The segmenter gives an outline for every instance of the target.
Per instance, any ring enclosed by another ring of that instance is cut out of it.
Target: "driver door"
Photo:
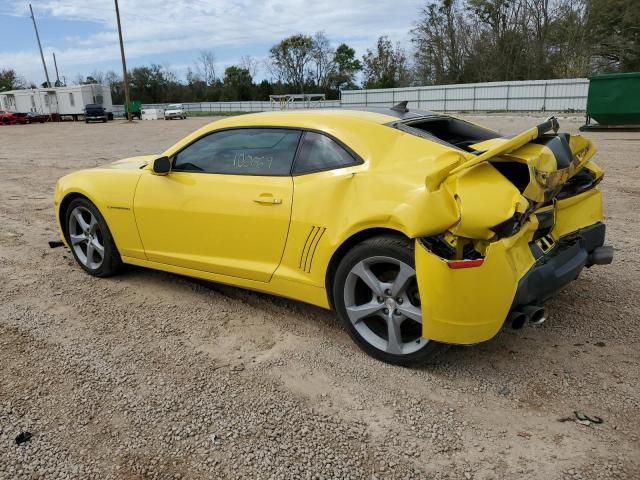
[[[135,216],[146,255],[151,261],[240,278],[268,282],[280,263],[288,232],[293,193],[293,182],[290,173],[301,132],[296,130],[267,128],[241,128],[215,132],[200,138],[172,157],[172,170],[167,176],[158,176],[148,170],[142,175],[137,188],[134,203]]]

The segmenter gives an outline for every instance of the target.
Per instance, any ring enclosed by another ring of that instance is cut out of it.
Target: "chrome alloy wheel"
[[[73,209],[69,217],[68,226],[69,242],[79,262],[91,270],[98,270],[104,261],[105,252],[103,235],[99,224],[93,213],[85,207],[78,206]]]
[[[374,347],[390,354],[405,355],[413,353],[426,346],[429,342],[421,336],[422,328],[422,315],[415,269],[398,259],[384,256],[375,256],[363,260],[353,266],[347,277],[344,288],[344,298],[347,315],[353,326],[364,340]]]

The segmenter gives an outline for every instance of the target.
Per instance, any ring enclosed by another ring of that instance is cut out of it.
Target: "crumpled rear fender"
[[[509,311],[520,279],[531,267],[535,261],[528,247],[529,229],[525,229],[516,236],[492,243],[488,246],[483,264],[473,268],[453,269],[448,266],[447,262],[430,251],[417,239],[415,246],[415,259],[418,285],[421,300],[423,320],[423,337],[431,340],[452,344],[470,345],[491,339],[500,330]]]

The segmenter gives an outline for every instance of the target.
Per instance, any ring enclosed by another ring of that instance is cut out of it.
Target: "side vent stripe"
[[[306,259],[305,253],[307,252],[307,247],[309,246],[312,235],[317,227],[313,226],[312,226],[308,235],[301,253],[299,264],[299,268],[303,270],[303,260],[307,260]]]
[[[320,231],[320,227],[315,227],[315,231],[312,237],[311,241],[308,246],[303,264],[302,268],[306,273],[307,268],[307,264],[309,257],[309,255],[316,239]]]
[[[309,260],[308,265],[306,272],[309,273],[311,272],[312,263],[314,258],[316,249],[322,237],[326,230],[326,228],[322,228],[322,229],[316,240],[314,245],[313,246],[313,250],[311,256]]]
[[[310,273],[314,256],[319,243],[326,230],[324,227],[312,226],[308,234],[301,253],[299,264],[299,268],[306,273]]]

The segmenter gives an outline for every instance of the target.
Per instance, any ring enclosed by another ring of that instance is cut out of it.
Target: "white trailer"
[[[33,112],[46,115],[72,116],[75,120],[84,114],[84,107],[88,104],[100,104],[111,117],[113,108],[110,90],[108,86],[97,84],[72,86],[16,90],[0,92],[0,110],[22,113]]]

